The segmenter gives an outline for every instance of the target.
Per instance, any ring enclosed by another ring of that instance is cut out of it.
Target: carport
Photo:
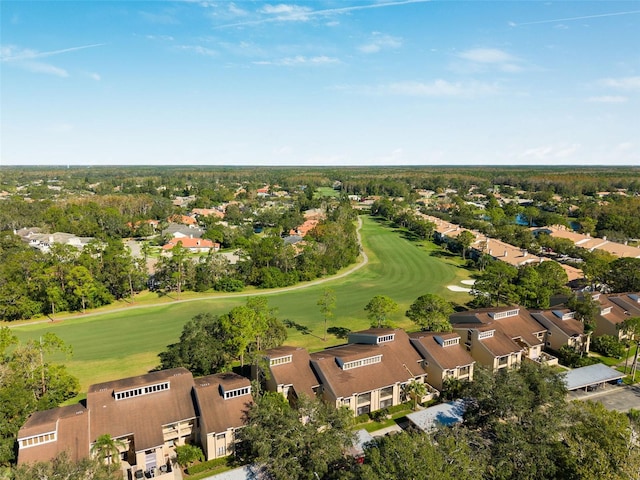
[[[582,389],[587,390],[603,386],[607,383],[615,382],[623,378],[626,375],[603,364],[596,364],[574,369],[569,371],[564,374],[564,380],[568,391],[573,391]]]

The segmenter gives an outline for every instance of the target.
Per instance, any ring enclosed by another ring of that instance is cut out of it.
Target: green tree
[[[97,458],[105,464],[117,466],[120,462],[120,451],[126,449],[126,445],[122,440],[115,439],[108,434],[104,434],[97,437],[95,442],[91,448],[91,453]]]
[[[466,260],[466,254],[468,250],[472,244],[475,240],[475,236],[472,232],[468,230],[464,230],[457,236],[456,240],[460,245],[461,247],[463,260]]]
[[[620,480],[637,478],[640,455],[640,449],[633,439],[633,432],[628,418],[624,413],[608,410],[600,403],[588,402],[571,402],[568,415],[570,420],[570,425],[563,433],[562,438],[567,447],[564,451],[566,456],[563,462],[565,467],[564,478],[576,478],[588,480],[596,480],[603,479]]]
[[[389,297],[382,295],[376,295],[368,302],[364,309],[367,313],[367,317],[370,321],[372,326],[379,328],[388,326],[387,317],[398,309],[398,304]]]
[[[345,407],[337,409],[317,399],[311,400],[303,396],[299,400],[296,409],[292,408],[281,394],[268,392],[256,399],[247,412],[246,426],[238,431],[238,437],[242,441],[246,454],[244,459],[264,466],[270,478],[277,480],[302,479],[315,480],[321,478],[342,460],[345,449],[353,445],[354,437],[352,430],[352,413]]]
[[[380,438],[366,448],[366,462],[358,473],[358,478],[365,480],[410,479],[413,480],[466,480],[474,478],[483,478],[486,467],[486,455],[483,450],[476,448],[477,440],[472,433],[462,429],[451,428],[440,431],[433,435],[426,435],[422,433],[408,432]]]
[[[420,403],[422,399],[428,392],[426,385],[423,382],[419,382],[413,379],[411,381],[404,385],[404,392],[407,396],[413,400],[413,410],[416,410],[418,403]]]
[[[78,380],[67,373],[65,366],[48,361],[53,355],[70,354],[70,350],[54,333],[47,333],[38,339],[20,343],[8,328],[0,328],[0,411],[4,414],[0,415],[0,465],[6,465],[14,460],[15,451],[14,446],[18,431],[31,413],[37,410],[44,410],[52,408],[77,394],[79,387]]]
[[[317,304],[320,308],[320,312],[322,313],[324,320],[324,330],[323,341],[326,341],[327,332],[327,328],[329,320],[334,317],[334,311],[336,307],[336,298],[335,291],[330,288],[325,288],[320,298],[318,299]]]
[[[435,294],[426,294],[417,298],[411,305],[405,314],[409,318],[422,330],[428,331],[447,332],[452,331],[452,327],[449,321],[449,317],[454,311],[451,303]]]
[[[483,272],[478,277],[474,285],[474,290],[477,296],[483,297],[496,306],[503,304],[510,304],[517,298],[515,288],[515,281],[519,271],[514,267],[504,262],[498,261],[493,261],[488,264]]]
[[[122,480],[122,472],[118,469],[112,469],[105,465],[94,459],[87,458],[74,462],[70,459],[67,453],[63,452],[50,461],[25,464],[19,466],[13,472],[12,480]]]

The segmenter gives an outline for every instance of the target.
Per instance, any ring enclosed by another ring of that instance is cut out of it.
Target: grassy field
[[[278,308],[280,318],[308,328],[310,333],[305,334],[294,328],[289,329],[289,344],[316,350],[345,341],[330,334],[326,342],[322,342],[323,320],[316,303],[324,288],[330,287],[336,292],[337,306],[331,325],[356,330],[369,327],[363,308],[374,295],[388,295],[401,306],[391,319],[395,325],[410,329],[414,326],[403,314],[417,297],[426,293],[436,293],[457,304],[463,304],[469,300],[469,294],[449,291],[447,285],[460,285],[460,280],[469,278],[469,272],[461,266],[461,260],[426,242],[411,242],[402,237],[401,233],[381,225],[368,217],[363,217],[362,239],[369,261],[367,265],[345,277],[294,291],[269,294],[269,305]],[[71,373],[79,377],[83,391],[93,383],[145,373],[159,364],[157,354],[169,344],[177,341],[184,322],[201,312],[224,313],[234,306],[244,303],[245,297],[222,297],[218,295],[207,299],[183,303],[169,303],[141,308],[139,302],[128,310],[114,311],[98,315],[80,316],[62,321],[19,326],[13,330],[23,340],[37,337],[48,331],[54,332],[73,348],[73,357],[65,361]],[[143,301],[151,301],[152,295],[147,295]],[[269,291],[257,291],[259,295]]]

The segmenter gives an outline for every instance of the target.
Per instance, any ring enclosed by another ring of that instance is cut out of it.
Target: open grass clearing
[[[412,322],[404,316],[404,312],[417,297],[426,293],[435,293],[460,306],[470,300],[470,296],[462,292],[451,292],[445,287],[470,278],[469,271],[464,268],[461,259],[428,242],[411,242],[395,231],[365,216],[361,233],[364,247],[370,263],[348,275],[306,288],[275,293],[259,290],[254,293],[268,295],[269,305],[278,309],[280,319],[305,327],[310,334],[290,327],[287,344],[305,347],[313,351],[337,344],[344,343],[344,339],[329,334],[326,342],[322,342],[323,320],[316,302],[325,288],[331,288],[336,292],[337,304],[334,318],[329,326],[340,327],[354,331],[369,327],[363,308],[374,295],[387,295],[399,303],[399,310],[390,318],[395,325],[409,329],[414,328]],[[182,299],[193,295],[194,301],[178,303],[166,298],[154,300],[163,304],[153,306],[142,306],[155,294],[148,294],[126,309],[97,314],[80,315],[63,321],[17,326],[14,331],[21,340],[38,337],[46,332],[54,332],[73,348],[74,356],[66,362],[70,371],[80,379],[82,389],[86,390],[90,384],[144,373],[158,365],[157,354],[165,349],[168,344],[176,342],[185,322],[200,312],[223,313],[246,301],[247,291],[240,295],[213,294],[207,299],[196,299],[203,294],[183,294]]]

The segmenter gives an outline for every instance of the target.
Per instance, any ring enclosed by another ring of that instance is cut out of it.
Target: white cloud
[[[218,53],[214,50],[202,46],[196,45],[182,45],[174,47],[176,50],[194,53],[199,55],[208,56],[216,56]]]
[[[600,96],[590,97],[586,100],[589,102],[598,103],[624,103],[628,101],[628,97],[622,96],[614,96],[604,95],[606,96]]]
[[[249,13],[248,12],[239,7],[234,3],[230,3],[228,6],[229,13],[236,16],[245,16]]]
[[[254,64],[259,65],[291,66],[298,66],[305,65],[318,66],[342,63],[336,58],[325,56],[307,57],[300,55],[293,57],[289,57],[272,61],[255,61]]]
[[[615,88],[625,90],[640,90],[640,76],[636,76],[634,77],[606,78],[599,81],[599,84],[606,87]]]
[[[285,145],[281,147],[273,150],[273,153],[279,155],[289,155],[293,153],[293,149],[291,146]]]
[[[101,76],[98,74],[94,72],[88,72],[87,74],[89,78],[90,78],[96,81],[100,81],[101,80]]]
[[[35,50],[18,47],[14,45],[9,45],[0,47],[0,60],[5,61],[13,61],[28,60],[32,59],[52,56],[90,48],[93,48],[106,45],[102,43],[103,44],[93,44],[50,51],[40,52]]]
[[[70,77],[66,70],[47,63],[30,61],[24,61],[17,64],[17,65],[22,68],[33,73],[39,73],[57,76],[63,78]]]
[[[281,4],[275,5],[266,4],[259,12],[269,15],[275,15],[278,20],[291,21],[306,21],[309,19],[309,15],[313,10],[312,8],[296,5]]]
[[[438,79],[428,83],[410,81],[393,83],[381,89],[391,94],[422,97],[473,97],[494,94],[499,90],[496,85],[476,82],[457,82],[453,83],[442,79]]]
[[[168,35],[146,35],[145,38],[149,40],[172,41],[173,41],[175,37]]]
[[[214,28],[226,28],[233,27],[257,25],[265,23],[281,21],[307,21],[312,17],[327,17],[337,15],[347,14],[354,11],[402,6],[410,4],[425,3],[432,0],[400,0],[398,1],[384,1],[377,3],[314,10],[309,7],[303,7],[298,5],[282,4],[274,5],[268,4],[258,10],[258,14],[268,15],[267,17],[254,20],[250,20],[220,25]]]
[[[376,53],[384,49],[396,49],[402,46],[402,39],[388,35],[377,32],[373,32],[369,41],[365,44],[357,48],[364,53]]]
[[[500,64],[517,61],[517,58],[502,50],[491,48],[477,48],[473,49],[467,50],[458,54],[458,57],[470,61],[478,63]]]

